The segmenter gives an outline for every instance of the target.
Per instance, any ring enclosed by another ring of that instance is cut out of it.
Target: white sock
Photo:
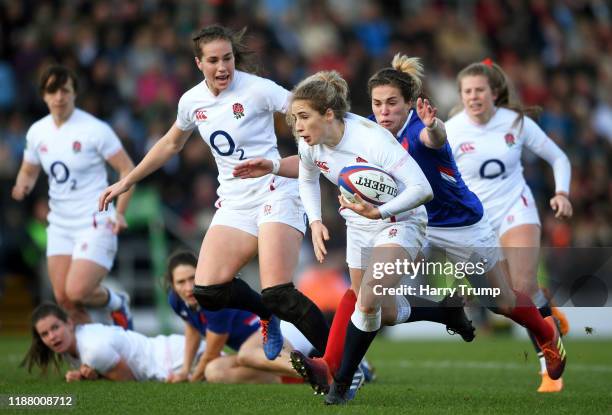
[[[351,316],[351,320],[356,328],[362,331],[367,332],[372,332],[378,330],[381,326],[381,321],[382,313],[380,307],[376,313],[370,314],[363,313],[356,305],[354,312]]]
[[[542,354],[542,356],[539,356],[539,358],[541,369],[541,373],[547,373],[546,363],[545,359]]]
[[[106,304],[106,308],[112,311],[118,310],[121,306],[122,304],[122,300],[120,296],[108,287],[104,287],[107,291],[109,296],[108,303]]]
[[[411,308],[410,304],[408,300],[405,296],[401,295],[397,295],[396,298],[397,315],[394,324],[399,324],[403,323],[407,321],[411,314]]]
[[[541,289],[539,289],[537,293],[532,297],[532,300],[537,309],[543,307],[548,304],[548,300]]]

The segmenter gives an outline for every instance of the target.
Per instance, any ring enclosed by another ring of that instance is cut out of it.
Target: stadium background
[[[571,194],[575,214],[570,222],[555,221],[547,203],[555,188],[550,167],[542,160],[526,154],[524,162],[526,177],[539,204],[543,228],[543,246],[599,247],[612,245],[612,183],[609,179],[612,154],[612,37],[610,3],[603,1],[490,0],[468,1],[340,1],[241,0],[178,1],[144,0],[120,1],[0,1],[0,313],[3,317],[0,332],[23,331],[31,306],[50,295],[44,267],[44,219],[47,209],[46,176],[42,175],[34,192],[20,205],[9,197],[22,157],[26,131],[33,121],[48,113],[36,90],[39,71],[51,62],[60,62],[76,69],[82,86],[76,105],[111,123],[133,160],[137,162],[174,121],[179,95],[202,79],[193,62],[190,35],[202,26],[216,22],[235,28],[248,27],[248,44],[257,54],[261,73],[290,90],[302,77],[322,69],[336,69],[349,81],[353,113],[370,114],[366,83],[370,74],[389,63],[396,51],[421,58],[426,68],[426,88],[444,119],[458,99],[455,75],[466,64],[491,56],[509,75],[523,103],[543,107],[538,123],[569,155],[573,168]],[[136,328],[149,331],[169,328],[168,314],[163,312],[164,296],[159,280],[167,253],[182,245],[197,250],[214,209],[216,174],[213,158],[196,132],[181,153],[138,186],[127,216],[131,228],[120,237],[120,250],[110,281],[117,281],[131,296],[136,315]],[[335,190],[325,185],[325,220],[332,234],[327,272],[343,273],[344,225],[336,213]],[[281,118],[277,123],[281,154],[294,154],[295,144]],[[299,273],[320,274],[306,242]],[[256,286],[256,267],[246,267],[245,277]]]

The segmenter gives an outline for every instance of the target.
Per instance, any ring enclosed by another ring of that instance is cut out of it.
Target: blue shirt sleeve
[[[168,302],[173,311],[183,319],[185,319],[182,315],[181,317],[179,302],[179,298],[177,294],[173,291],[171,289],[168,295]]]

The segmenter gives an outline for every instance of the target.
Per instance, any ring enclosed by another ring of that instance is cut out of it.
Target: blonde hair
[[[309,101],[311,107],[322,115],[329,109],[333,111],[335,118],[342,121],[345,115],[350,109],[350,103],[348,99],[348,84],[337,71],[320,71],[306,78],[293,88],[290,105],[297,100],[302,100]],[[294,123],[290,112],[287,112],[287,122],[292,128]]]
[[[423,84],[422,79],[424,76],[424,68],[418,57],[409,57],[398,52],[394,57],[391,63],[391,67],[381,69],[372,76],[368,82],[368,92],[371,97],[372,91],[375,87],[385,85],[390,85],[399,89],[403,97],[406,102],[414,102],[418,97],[422,95],[422,88]]]

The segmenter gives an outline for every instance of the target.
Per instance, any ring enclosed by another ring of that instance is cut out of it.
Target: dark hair
[[[495,106],[508,108],[518,113],[517,117],[513,124],[522,126],[524,116],[537,117],[542,108],[536,106],[524,107],[514,92],[509,86],[509,82],[505,73],[501,67],[489,59],[484,60],[486,61],[473,63],[469,65],[460,71],[457,76],[457,84],[461,94],[461,82],[464,77],[469,76],[485,76],[493,93],[497,96],[494,102]]]
[[[68,323],[68,316],[66,312],[56,304],[47,302],[39,305],[33,312],[31,318],[32,341],[29,349],[19,367],[27,366],[27,371],[31,373],[33,366],[38,366],[41,370],[43,374],[46,374],[49,364],[52,363],[55,368],[56,372],[59,371],[59,367],[62,360],[62,356],[55,353],[47,346],[44,343],[36,329],[36,324],[41,320],[49,316],[54,316],[63,322]]]
[[[165,281],[166,289],[169,290],[173,290],[173,273],[176,268],[181,265],[187,265],[195,267],[197,266],[197,258],[191,251],[181,250],[175,252],[168,258],[164,281]]]
[[[75,92],[76,94],[78,91],[78,81],[74,72],[65,66],[59,65],[52,65],[44,70],[40,78],[39,89],[41,95],[48,93],[53,93],[66,84],[66,83],[70,78]]]
[[[194,55],[200,59],[202,58],[202,46],[212,41],[221,39],[230,42],[235,61],[235,67],[243,72],[255,73],[257,69],[253,57],[255,53],[249,50],[244,42],[244,38],[247,28],[245,27],[239,31],[233,31],[221,25],[211,25],[202,29],[192,37]]]
[[[395,55],[389,68],[384,68],[375,73],[368,81],[367,87],[369,96],[372,97],[372,91],[375,87],[385,85],[390,85],[399,89],[404,99],[407,103],[415,103],[418,97],[422,95],[422,87],[423,67],[418,57],[409,57],[399,53]]]

